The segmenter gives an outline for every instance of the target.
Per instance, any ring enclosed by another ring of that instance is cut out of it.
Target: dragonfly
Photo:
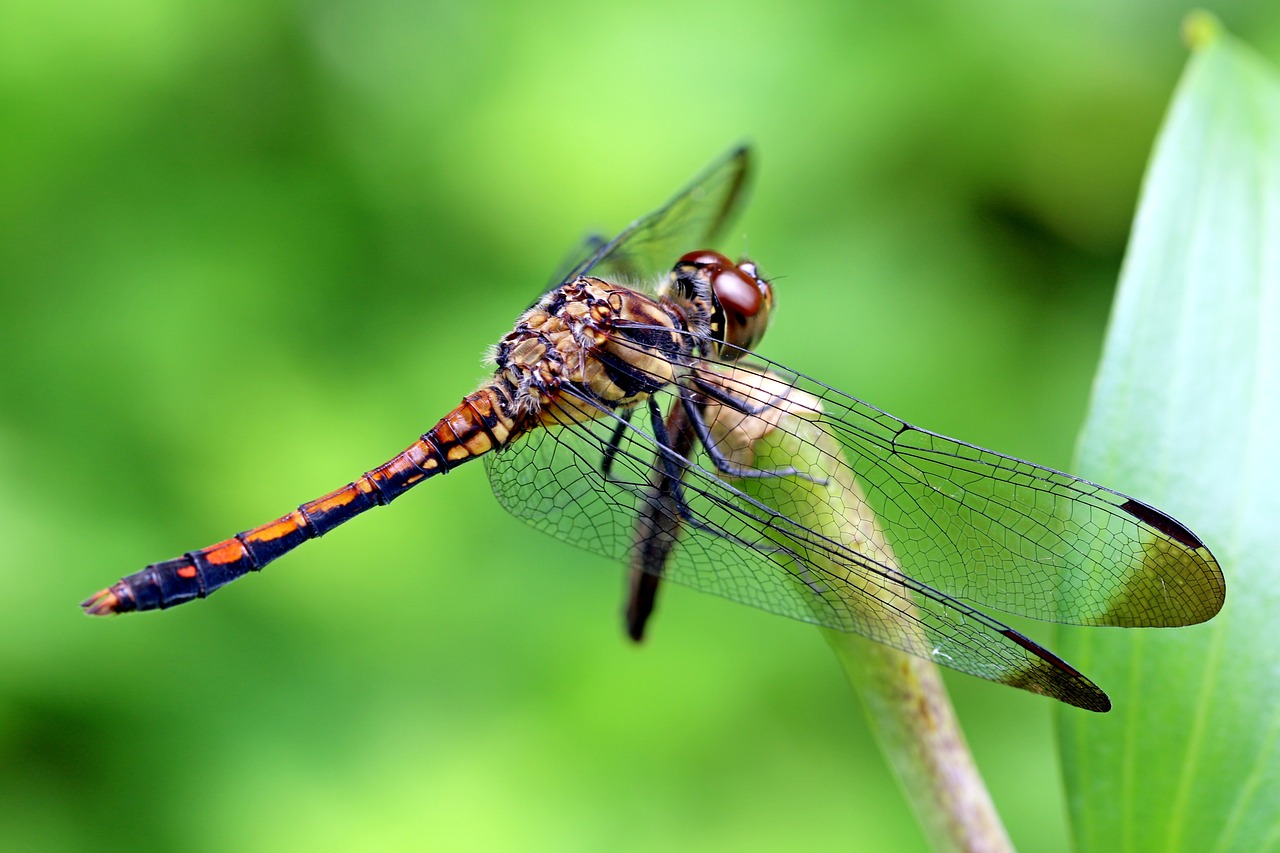
[[[153,564],[96,593],[81,604],[91,616],[169,608],[210,594],[375,506],[386,505],[417,484],[483,457],[493,490],[505,510],[558,538],[624,564],[630,572],[624,627],[634,641],[643,638],[662,583],[671,581],[806,622],[854,633],[960,671],[1100,712],[1112,707],[1108,695],[1070,664],[992,615],[991,611],[1080,626],[1171,627],[1201,623],[1219,612],[1225,597],[1224,575],[1207,547],[1189,528],[1151,505],[1089,481],[931,432],[755,353],[774,307],[774,287],[753,262],[708,250],[742,205],[752,157],[745,146],[728,152],[659,210],[636,220],[613,239],[589,238],[490,353],[494,373],[403,452],[333,492],[216,544]]]

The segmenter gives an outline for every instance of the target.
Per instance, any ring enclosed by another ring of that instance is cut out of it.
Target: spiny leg
[[[820,485],[826,485],[828,481],[826,477],[817,477],[790,466],[777,469],[756,469],[737,465],[725,456],[713,439],[701,408],[688,396],[681,394],[681,398],[685,405],[692,407],[690,415],[699,438],[717,470],[727,475],[741,477],[777,477],[796,476]],[[757,404],[735,396],[695,376],[693,381],[700,393],[727,407],[750,417],[758,417],[785,398],[785,395],[774,395],[770,400]]]
[[[728,458],[719,448],[710,431],[701,408],[689,398],[681,396],[681,403],[691,424],[708,456],[718,471],[729,476],[762,478],[804,475],[798,469],[789,466],[777,469],[757,469],[739,465]]]
[[[611,470],[615,459],[619,451],[622,437],[630,425],[630,419],[634,413],[634,409],[628,409],[622,412],[606,446],[602,457],[601,474],[607,480],[611,480]]]
[[[758,416],[763,414],[787,396],[775,395],[766,401],[758,403],[740,398],[717,386],[708,382],[700,376],[695,375],[692,380],[698,391],[711,399],[745,415]]]

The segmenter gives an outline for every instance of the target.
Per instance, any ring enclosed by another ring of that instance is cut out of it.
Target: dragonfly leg
[[[699,438],[718,471],[732,476],[745,477],[776,477],[795,476],[825,486],[829,481],[823,477],[816,477],[793,467],[765,470],[739,466],[727,459],[712,440],[704,416],[693,400],[681,395],[684,405],[693,407],[690,416],[698,432]],[[785,398],[785,395],[776,395],[768,401],[758,405],[735,396],[709,383],[695,379],[699,392],[719,403],[743,414],[753,417],[759,416]]]
[[[694,423],[699,425],[698,436],[719,472],[733,476],[795,476],[819,485],[827,485],[827,478],[806,473],[793,466],[770,470],[753,469],[732,464],[709,438],[710,431],[707,427],[707,419],[695,416]],[[778,403],[786,399],[786,394],[776,394],[760,405],[738,397],[696,377],[694,381],[699,391],[719,403],[752,418],[762,415]],[[689,398],[681,396],[687,405],[691,405]]]
[[[776,542],[766,545],[757,541],[751,541],[708,523],[694,514],[686,500],[683,478],[684,462],[692,448],[696,434],[696,407],[675,406],[664,423],[656,402],[651,398],[648,405],[655,439],[662,462],[655,465],[651,484],[637,518],[635,549],[632,558],[624,620],[629,637],[636,642],[642,640],[648,622],[655,608],[657,595],[665,568],[679,540],[681,530],[686,527],[726,541],[737,546],[777,556],[778,561],[819,599],[825,600],[830,588],[817,580],[796,551]]]
[[[813,479],[792,466],[775,469],[757,469],[739,465],[731,460],[720,450],[711,433],[702,410],[698,405],[688,398],[682,397],[680,402],[685,408],[689,419],[700,441],[717,470],[729,476],[763,478],[776,477],[802,476],[808,479]]]
[[[683,469],[688,448],[672,446],[672,434],[668,430],[656,400],[651,396],[648,400],[648,405],[654,437],[658,448],[658,456],[661,460],[663,478],[658,489],[660,493],[669,494],[676,507],[680,518],[686,520],[692,520],[684,500],[681,482]],[[680,434],[684,432],[683,423],[676,434],[682,445],[692,445],[685,436]]]
[[[759,416],[785,398],[785,395],[775,395],[768,400],[758,404],[754,402],[738,397],[715,385],[706,381],[700,377],[695,376],[693,382],[700,393],[743,414],[751,416]]]
[[[692,528],[743,547],[774,553],[787,555],[796,567],[793,572],[819,596],[827,589],[812,577],[797,553],[791,549],[777,544],[765,548],[703,522],[693,514],[685,500],[684,489],[679,471],[674,469],[678,457],[670,457],[668,453],[686,454],[691,447],[688,430],[691,426],[705,446],[711,446],[709,432],[697,406],[686,400],[683,409],[673,411],[670,421],[672,429],[676,430],[674,448],[672,433],[662,419],[656,404],[650,397],[650,411],[656,438],[665,461],[665,476],[657,491],[658,501],[670,502],[680,522]],[[776,472],[745,469],[747,473],[741,476],[774,476]],[[665,505],[661,510],[670,511]],[[776,476],[788,476],[779,472]]]
[[[616,457],[619,451],[622,438],[629,425],[635,409],[628,409],[622,413],[606,446],[603,454],[601,466],[601,474],[607,480],[612,481],[611,470]]]

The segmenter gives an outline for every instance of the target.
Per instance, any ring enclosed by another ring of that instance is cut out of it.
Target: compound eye
[[[688,253],[681,257],[677,263],[678,266],[691,265],[700,268],[713,267],[732,268],[733,264],[726,256],[711,250],[700,250]]]
[[[674,268],[673,283],[678,294],[685,299],[693,299],[707,295],[707,288],[714,288],[714,283],[724,270],[733,270],[733,263],[722,254],[709,250],[700,250],[685,254],[677,262]]]
[[[771,285],[759,276],[757,269],[753,263],[745,261],[737,265],[720,271],[713,283],[713,289],[722,319],[722,340],[732,347],[748,350],[755,346],[762,338],[768,324],[773,298]],[[736,357],[732,351],[725,351],[725,357]]]
[[[727,315],[741,323],[757,315],[760,311],[764,301],[761,291],[755,281],[749,278],[735,266],[721,271],[713,280],[713,290],[718,301]]]
[[[710,299],[709,331],[712,338],[722,344],[728,344],[730,349],[720,351],[724,358],[733,359],[756,344],[763,335],[768,322],[773,300],[771,285],[760,277],[754,263],[745,260],[736,264],[722,254],[709,250],[700,250],[683,255],[676,264],[671,281],[674,290],[685,299]]]

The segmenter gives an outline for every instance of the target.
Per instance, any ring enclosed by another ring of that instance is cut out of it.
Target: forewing
[[[545,293],[576,277],[578,272],[610,242],[605,235],[597,233],[590,233],[584,237],[567,253],[562,261],[558,266],[542,292]]]
[[[739,146],[717,161],[660,209],[631,223],[615,238],[605,241],[596,236],[587,239],[577,260],[564,265],[553,287],[588,272],[608,279],[643,283],[668,272],[676,260],[687,252],[710,247],[739,210],[744,199],[750,160],[749,149]]]
[[[679,543],[664,564],[648,568],[672,581],[804,621],[853,632],[959,670],[1099,711],[1108,706],[1105,695],[1075,670],[1015,631],[895,569],[889,547],[866,532],[865,522],[874,524],[844,480],[803,477],[721,478],[703,450],[680,459],[681,510],[655,498],[655,485],[672,469],[661,461],[648,418],[638,415],[609,450],[618,421],[611,413],[583,423],[569,408],[550,407],[548,416],[559,424],[532,433],[487,460],[491,482],[503,507],[557,538],[631,565],[636,551],[637,519],[648,513],[666,517],[668,529],[679,530]],[[803,445],[785,453],[789,460],[811,460],[835,452],[819,421],[799,416],[782,428],[784,441]],[[706,409],[726,451],[736,453],[734,430],[713,404]],[[662,409],[678,404],[670,386],[657,396]],[[819,501],[803,492],[818,489]]]
[[[1225,581],[1215,558],[1191,531],[1164,513],[1122,494],[1074,476],[971,445],[910,425],[864,402],[752,355],[757,371],[787,378],[786,386],[815,399],[824,430],[841,449],[903,569],[911,578],[957,599],[1039,619],[1078,625],[1109,626],[1179,626],[1202,622],[1218,612],[1225,598]],[[749,389],[743,393],[753,405],[768,406],[772,401]],[[700,372],[714,382],[727,368],[707,366]],[[786,488],[781,484],[764,502],[785,500]],[[839,461],[830,457],[815,466],[814,475]]]

